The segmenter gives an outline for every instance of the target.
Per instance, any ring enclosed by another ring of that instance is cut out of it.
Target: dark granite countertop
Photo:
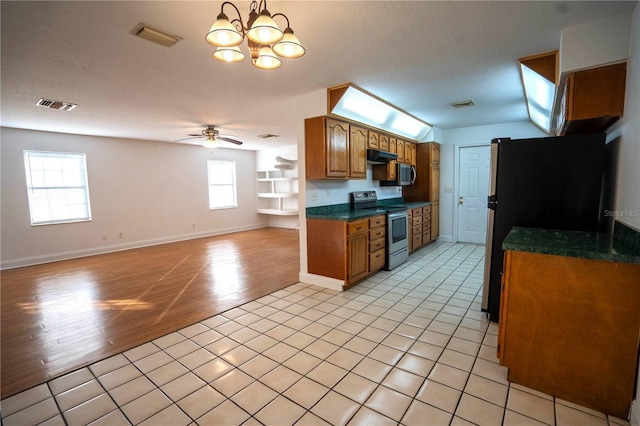
[[[380,208],[375,209],[351,210],[349,203],[325,206],[313,207],[306,208],[306,219],[312,219],[336,220],[349,222],[379,215],[383,215],[387,213],[384,207],[405,207],[410,209],[432,204],[429,202],[404,202],[402,198],[395,198],[391,199],[378,200],[378,205]]]
[[[510,250],[599,260],[636,264],[640,265],[640,249],[627,243],[616,235],[612,234],[589,232],[527,228],[515,227],[509,232],[502,245],[503,250]]]

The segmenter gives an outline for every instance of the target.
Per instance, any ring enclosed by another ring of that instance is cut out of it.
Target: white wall
[[[465,146],[490,144],[493,138],[504,137],[509,137],[513,139],[549,136],[528,121],[509,123],[442,130],[440,175],[440,239],[451,242],[455,240],[454,226],[455,210],[458,206],[454,199],[457,165],[455,161],[455,155],[456,147]],[[444,193],[444,187],[454,188],[454,192]]]
[[[565,29],[561,33],[559,64],[560,72],[565,75],[570,72],[587,68],[591,68],[596,65],[612,63],[626,60],[628,56],[630,39],[630,21],[628,15],[624,14],[611,17]]]
[[[220,148],[208,151],[200,146],[75,135],[2,128],[1,161],[1,264],[3,268],[21,266],[123,249],[263,227],[269,222],[256,212],[255,152]],[[30,225],[23,158],[24,149],[86,153],[92,217],[90,222],[35,226]],[[207,159],[235,160],[237,169],[238,197],[238,209],[210,210],[208,206]],[[123,239],[117,238],[122,231]]]
[[[256,166],[258,171],[269,171],[276,170],[275,165],[279,163],[275,160],[279,156],[291,160],[298,160],[297,144],[282,147],[272,148],[256,151]],[[299,216],[288,216],[266,215],[269,226],[283,228],[294,229],[299,226]],[[284,170],[283,173],[288,177],[299,177],[298,165],[297,162],[292,170]],[[290,199],[284,201],[296,204],[300,207],[300,203],[298,199]],[[293,189],[299,189],[299,182],[292,182],[291,184]]]

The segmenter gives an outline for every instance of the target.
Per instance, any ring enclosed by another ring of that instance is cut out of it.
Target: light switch
[[[445,186],[444,189],[444,193],[453,193],[453,187],[449,186]]]

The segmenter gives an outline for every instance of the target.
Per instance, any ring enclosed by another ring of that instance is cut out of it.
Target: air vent
[[[65,111],[70,111],[76,108],[77,104],[70,103],[41,98],[36,103],[36,105],[53,109]]]
[[[260,138],[265,139],[270,139],[279,137],[279,135],[269,134],[262,134],[257,136]]]
[[[175,36],[164,31],[159,30],[146,25],[143,23],[139,23],[130,33],[134,35],[147,40],[167,47],[171,47],[183,38]]]
[[[451,103],[451,105],[455,108],[459,108],[470,107],[475,105],[475,103],[473,100],[469,99],[470,100],[467,100],[456,102]]]

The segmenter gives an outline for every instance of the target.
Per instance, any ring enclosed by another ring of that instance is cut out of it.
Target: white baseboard
[[[630,424],[633,426],[640,426],[640,399],[635,399],[637,400],[632,401],[630,413]]]
[[[333,290],[339,291],[343,291],[344,287],[344,281],[319,275],[300,272],[299,275],[299,280],[304,283],[315,285]]]
[[[170,243],[214,236],[268,227],[268,225],[260,224],[261,225],[254,225],[230,228],[164,237],[137,241],[120,244],[69,251],[9,260],[0,262],[0,270],[10,269],[78,258],[121,251]]]
[[[438,241],[449,243],[455,242],[453,240],[453,236],[449,235],[439,235],[438,237]]]

